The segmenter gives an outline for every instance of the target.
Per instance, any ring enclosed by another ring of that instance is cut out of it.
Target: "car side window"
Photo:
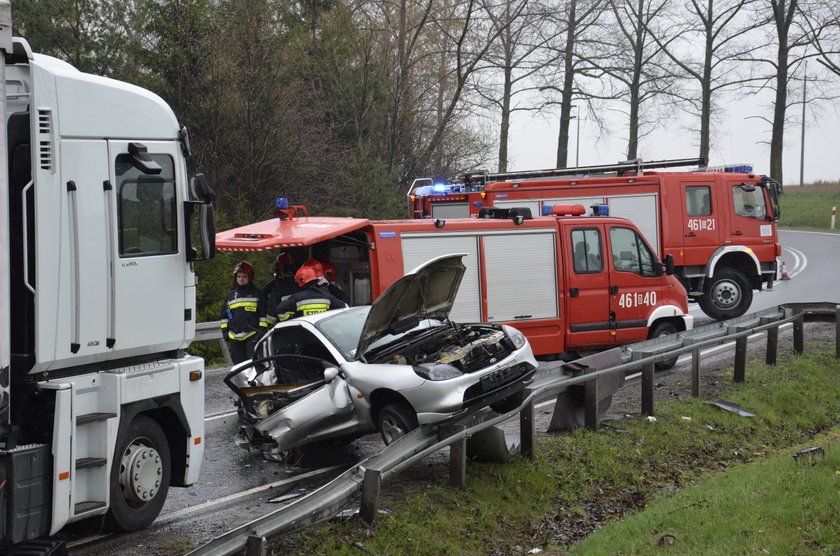
[[[122,258],[176,253],[178,249],[177,212],[174,166],[173,159],[169,155],[150,154],[150,159],[159,166],[161,171],[157,174],[146,174],[132,162],[132,157],[127,154],[119,154],[115,162],[115,171],[117,179],[118,219],[118,233],[119,253]]]
[[[697,216],[708,216],[712,214],[711,199],[711,192],[709,186],[689,186],[685,188],[687,212],[688,216],[696,217]]]
[[[611,227],[610,232],[611,254],[613,261],[614,268],[619,271],[632,272],[642,276],[651,277],[656,275],[654,263],[655,258],[652,252],[642,238],[636,231],[629,228],[617,227]]]
[[[598,229],[593,228],[589,229],[576,229],[571,231],[571,238],[573,265],[575,272],[579,274],[596,273],[603,271],[603,262],[600,233]]]

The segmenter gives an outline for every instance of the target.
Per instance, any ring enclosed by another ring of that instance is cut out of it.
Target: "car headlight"
[[[456,378],[464,374],[457,368],[449,364],[443,363],[424,363],[418,366],[413,366],[415,373],[428,380],[437,381]]]
[[[527,342],[525,336],[517,329],[511,326],[505,325],[504,329],[508,337],[512,343],[515,349],[519,349],[523,347]]]

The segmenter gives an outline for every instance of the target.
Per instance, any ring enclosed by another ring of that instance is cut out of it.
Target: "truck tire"
[[[676,327],[671,322],[660,322],[653,326],[649,333],[649,340],[664,335],[677,333]],[[672,356],[674,357],[664,360],[658,361],[654,366],[656,370],[668,370],[674,367],[679,356]]]
[[[748,279],[740,272],[733,269],[724,269],[715,273],[713,277],[707,280],[703,296],[698,299],[698,303],[705,314],[717,320],[725,320],[738,317],[746,313],[752,302],[753,292]]]
[[[388,445],[392,443],[409,432],[417,428],[418,424],[417,417],[413,409],[404,402],[396,402],[387,405],[379,412],[378,421],[378,428],[385,444]]]
[[[122,437],[118,440],[110,476],[110,508],[105,520],[105,528],[111,531],[128,532],[148,527],[160,513],[168,493],[171,471],[170,452],[166,437],[158,423],[149,417],[139,415],[133,419]]]

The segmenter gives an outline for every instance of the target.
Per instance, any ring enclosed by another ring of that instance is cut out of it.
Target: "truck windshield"
[[[766,209],[764,190],[761,188],[744,184],[740,184],[732,187],[734,211],[740,216],[762,220],[765,220],[768,213]]]

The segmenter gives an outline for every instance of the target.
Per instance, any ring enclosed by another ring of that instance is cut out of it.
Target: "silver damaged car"
[[[447,319],[464,273],[463,254],[441,256],[418,267],[390,286],[372,305],[324,312],[279,323],[259,341],[253,359],[235,366],[224,380],[235,394],[242,426],[236,440],[241,447],[259,449],[267,459],[284,460],[290,451],[309,443],[338,438],[351,438],[378,431],[387,445],[422,424],[439,422],[466,408],[488,405],[497,412],[507,412],[521,405],[524,387],[534,379],[537,364],[526,338],[512,326],[493,324],[456,324]]]

